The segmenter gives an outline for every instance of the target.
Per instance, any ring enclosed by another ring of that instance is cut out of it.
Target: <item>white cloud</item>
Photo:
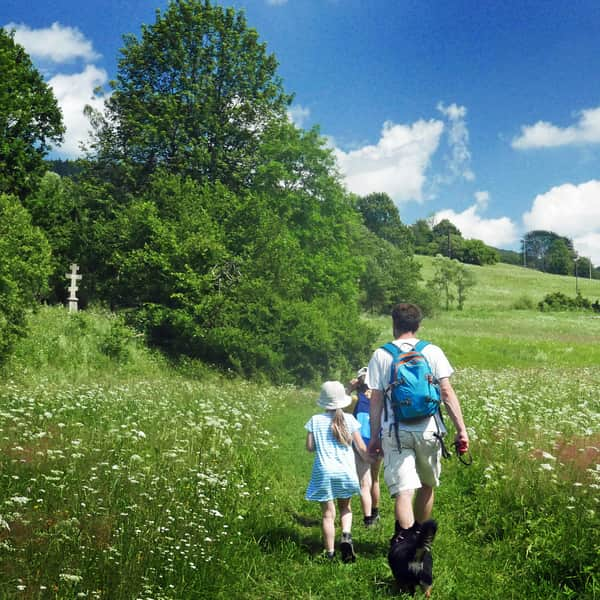
[[[523,222],[527,230],[547,230],[572,239],[575,248],[581,256],[589,256],[595,265],[600,265],[600,180],[592,180],[582,184],[576,185],[570,183],[555,187],[543,194],[538,195],[534,200],[530,211],[523,214]]]
[[[433,155],[437,150],[444,127],[443,122],[432,119],[428,121],[420,120],[410,125],[401,125],[388,122],[384,123],[379,141],[374,145],[367,145],[355,150],[346,152],[338,148],[334,149],[340,170],[350,191],[360,195],[366,195],[372,192],[386,192],[397,203],[413,200],[423,201],[423,189],[426,179],[425,174]]]
[[[546,121],[539,121],[533,125],[521,126],[521,135],[512,141],[512,147],[519,150],[534,148],[558,147],[558,146],[600,143],[600,107],[583,110],[578,113],[579,117],[578,121],[573,125],[563,128],[558,127]]]
[[[290,107],[288,111],[288,119],[298,127],[302,128],[310,116],[310,109],[306,108],[301,105],[297,104]]]
[[[104,99],[94,95],[94,89],[105,84],[108,79],[107,72],[92,65],[88,65],[83,72],[70,75],[59,74],[51,78],[48,83],[52,88],[62,111],[66,132],[64,142],[57,152],[67,158],[75,158],[81,155],[80,143],[88,139],[90,125],[88,119],[83,113],[84,106],[88,104],[99,110],[103,108]]]
[[[9,23],[5,26],[5,30],[15,30],[15,41],[23,46],[32,59],[47,60],[56,63],[68,63],[80,58],[86,61],[92,61],[101,57],[94,50],[91,42],[76,28],[64,26],[55,21],[49,28],[33,29],[24,24]]]
[[[466,124],[466,120],[467,109],[463,106],[459,106],[454,103],[446,107],[441,101],[437,106],[438,111],[448,120],[448,143],[451,153],[447,160],[450,176],[448,183],[458,178],[463,178],[468,181],[472,181],[475,177],[470,167],[471,156],[468,145],[469,141],[469,133]]]
[[[86,103],[97,109],[102,109],[104,100],[94,94],[95,88],[105,85],[109,79],[106,71],[88,63],[81,72],[68,74],[56,73],[48,80],[48,84],[52,89],[63,114],[63,120],[66,130],[63,144],[55,149],[56,153],[66,158],[76,158],[81,155],[80,143],[88,139],[90,124],[83,112]],[[49,64],[64,65],[79,60],[89,63],[100,58],[99,54],[94,51],[92,43],[76,28],[65,26],[55,22],[48,28],[33,29],[27,25],[11,23],[5,26],[5,30],[14,30],[15,41],[23,46],[34,61]]]
[[[446,218],[458,228],[465,239],[478,239],[491,246],[501,248],[512,245],[518,238],[516,225],[507,217],[492,219],[486,219],[480,216],[479,212],[486,209],[490,194],[486,191],[479,191],[475,193],[476,203],[459,214],[450,209],[440,211],[435,214],[436,223]]]
[[[475,197],[477,205],[483,210],[487,208],[489,201],[490,197],[489,192],[485,191],[475,191]]]

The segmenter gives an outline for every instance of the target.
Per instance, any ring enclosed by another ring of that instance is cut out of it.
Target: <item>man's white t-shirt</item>
[[[365,383],[369,388],[384,392],[390,382],[391,370],[393,358],[385,349],[378,348],[373,354],[368,365],[368,371]],[[435,378],[439,380],[450,377],[454,371],[442,349],[435,345],[430,343],[421,351],[427,360]],[[446,432],[441,423],[437,423],[434,416],[408,423],[398,423],[399,429],[411,431],[437,431],[439,424],[442,428],[442,433]],[[393,413],[388,399],[385,397],[386,408],[382,413],[382,427],[385,432],[393,422]],[[405,338],[392,342],[404,352],[413,349],[419,338]]]

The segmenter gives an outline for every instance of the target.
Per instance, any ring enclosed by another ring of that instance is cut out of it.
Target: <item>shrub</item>
[[[122,318],[115,318],[111,323],[108,332],[99,338],[98,346],[101,353],[119,362],[126,362],[129,356],[129,344],[134,336],[134,331],[125,325]]]
[[[25,334],[25,318],[27,310],[36,306],[41,295],[45,292],[50,271],[50,252],[49,245],[42,231],[32,225],[30,215],[14,196],[0,195],[0,363],[8,356],[16,339]]]
[[[543,300],[538,303],[538,306],[541,311],[555,311],[578,310],[592,310],[592,303],[586,298],[582,297],[579,292],[575,298],[567,296],[560,292],[554,292],[545,296]]]
[[[520,295],[512,304],[512,308],[516,310],[530,310],[535,308],[535,303],[533,299],[525,294]]]

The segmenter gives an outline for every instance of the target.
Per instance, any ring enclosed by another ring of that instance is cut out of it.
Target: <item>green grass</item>
[[[465,306],[467,310],[490,310],[495,311],[512,309],[516,301],[527,297],[535,306],[549,293],[560,292],[570,297],[576,297],[576,277],[549,274],[534,270],[502,263],[489,266],[464,265],[476,278],[476,285],[468,291]],[[577,287],[582,296],[592,301],[600,298],[600,280],[592,280],[582,277],[577,278]],[[416,258],[422,267],[422,275],[425,281],[431,279],[433,272],[433,257],[417,256]]]
[[[69,600],[80,597],[111,600],[225,598],[263,599],[386,598],[396,595],[385,555],[393,527],[392,502],[382,485],[382,523],[374,530],[363,530],[358,499],[354,503],[354,538],[359,561],[352,565],[321,563],[320,507],[303,499],[313,459],[304,449],[304,424],[316,410],[317,390],[258,385],[192,362],[175,366],[151,351],[113,316],[97,310],[70,315],[60,308],[44,308],[31,318],[31,337],[20,342],[0,381],[0,598]],[[467,468],[454,459],[445,462],[434,515],[441,525],[435,544],[435,599],[600,599],[600,537],[598,523],[600,476],[600,354],[600,319],[584,313],[545,313],[510,310],[510,301],[491,307],[497,266],[479,269],[480,281],[464,311],[443,312],[423,323],[422,337],[443,345],[456,369],[454,381],[471,435],[474,464]],[[511,267],[526,277],[512,293],[537,289],[542,296],[553,277]],[[374,318],[384,342],[390,338],[389,318]]]

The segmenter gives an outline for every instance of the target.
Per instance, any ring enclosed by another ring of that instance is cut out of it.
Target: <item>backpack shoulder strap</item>
[[[415,344],[414,348],[416,351],[421,352],[424,348],[430,344],[430,341],[420,340]]]
[[[400,353],[401,352],[397,345],[396,345],[392,342],[390,342],[380,347],[387,352],[395,359]]]

